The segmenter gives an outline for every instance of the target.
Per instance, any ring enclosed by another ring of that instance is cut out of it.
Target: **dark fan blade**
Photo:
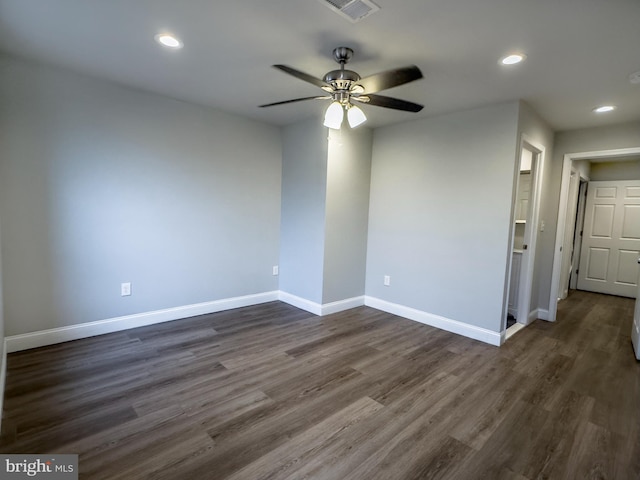
[[[378,95],[363,95],[361,98],[352,96],[351,99],[372,105],[404,111],[417,112],[422,111],[423,106],[418,104],[394,98]]]
[[[291,103],[303,101],[316,99],[321,100],[329,100],[332,98],[329,96],[314,96],[312,97],[307,97],[294,99],[266,104],[258,106],[261,107],[268,107],[278,105]]]
[[[295,77],[312,84],[322,88],[329,85],[323,81],[303,72],[284,65],[273,65],[273,67],[278,69]]]
[[[383,72],[366,77],[356,83],[364,87],[366,94],[377,92],[408,83],[423,77],[423,76],[420,70],[417,66],[410,66]]]

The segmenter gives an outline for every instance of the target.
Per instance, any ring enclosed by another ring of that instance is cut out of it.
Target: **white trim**
[[[278,291],[268,292],[213,301],[136,314],[40,331],[5,337],[5,352],[9,353],[73,340],[145,326],[206,314],[259,304],[278,300]]]
[[[282,301],[286,303],[316,315],[322,315],[322,305],[288,293],[287,292],[279,291],[278,294],[278,300]]]
[[[527,319],[526,323],[517,322],[502,332],[501,340],[501,344],[502,344],[516,333],[523,329],[537,319],[548,320],[548,311],[543,309],[538,308],[532,311],[527,315]]]
[[[509,339],[518,332],[526,327],[524,324],[519,323],[515,323],[510,327],[503,331],[503,342]]]
[[[558,296],[562,266],[562,248],[564,237],[564,231],[566,227],[566,214],[568,199],[569,187],[569,183],[572,161],[577,160],[596,160],[600,158],[614,157],[619,158],[634,156],[640,154],[640,147],[572,153],[564,154],[561,181],[561,186],[556,229],[556,235],[553,262],[550,297],[549,296],[548,321],[556,321]]]
[[[327,315],[340,312],[361,306],[364,306],[365,302],[365,296],[360,296],[351,298],[322,305],[321,310],[321,315]]]
[[[525,134],[521,133],[519,159],[524,148],[532,152],[532,163],[531,170],[532,174],[531,183],[530,207],[527,216],[528,224],[525,229],[524,241],[528,244],[528,251],[523,253],[520,275],[518,302],[518,312],[515,318],[520,321],[525,318],[528,324],[527,310],[530,308],[532,296],[533,279],[537,249],[541,192],[544,175],[544,169],[546,162],[546,151],[544,145],[537,143]]]
[[[278,298],[279,300],[319,316],[327,315],[351,309],[365,304],[365,297],[363,296],[355,297],[325,304],[319,304],[283,291],[278,291]]]
[[[373,297],[365,296],[365,305],[374,308],[447,331],[487,343],[495,346],[499,346],[502,340],[502,336],[501,332],[496,332],[444,317],[426,312],[402,305],[389,302]]]
[[[534,319],[539,319],[547,321],[549,320],[549,310],[539,308],[535,310],[530,314],[531,321],[536,320]]]

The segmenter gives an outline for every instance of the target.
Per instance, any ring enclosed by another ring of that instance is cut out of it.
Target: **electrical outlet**
[[[121,283],[121,296],[130,296],[131,294],[131,283],[129,282],[124,282],[126,283]]]
[[[385,275],[383,280],[384,286],[390,286],[390,277],[389,275]]]
[[[273,276],[278,276],[279,274],[279,266],[275,265],[277,266],[273,266],[272,273]]]

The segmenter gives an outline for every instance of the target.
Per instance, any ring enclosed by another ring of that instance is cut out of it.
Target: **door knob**
[[[528,249],[528,245],[526,244],[523,245],[523,250],[527,250]],[[640,260],[639,261],[640,263]]]

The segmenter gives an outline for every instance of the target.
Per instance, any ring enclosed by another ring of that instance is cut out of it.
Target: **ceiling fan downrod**
[[[353,57],[353,50],[347,47],[338,47],[333,50],[334,59],[340,64],[340,69],[330,71],[324,76],[323,81],[333,87],[332,89],[324,89],[333,94],[334,100],[344,104],[348,103],[351,89],[353,85],[361,79],[360,75],[353,71],[344,69],[345,65]]]

